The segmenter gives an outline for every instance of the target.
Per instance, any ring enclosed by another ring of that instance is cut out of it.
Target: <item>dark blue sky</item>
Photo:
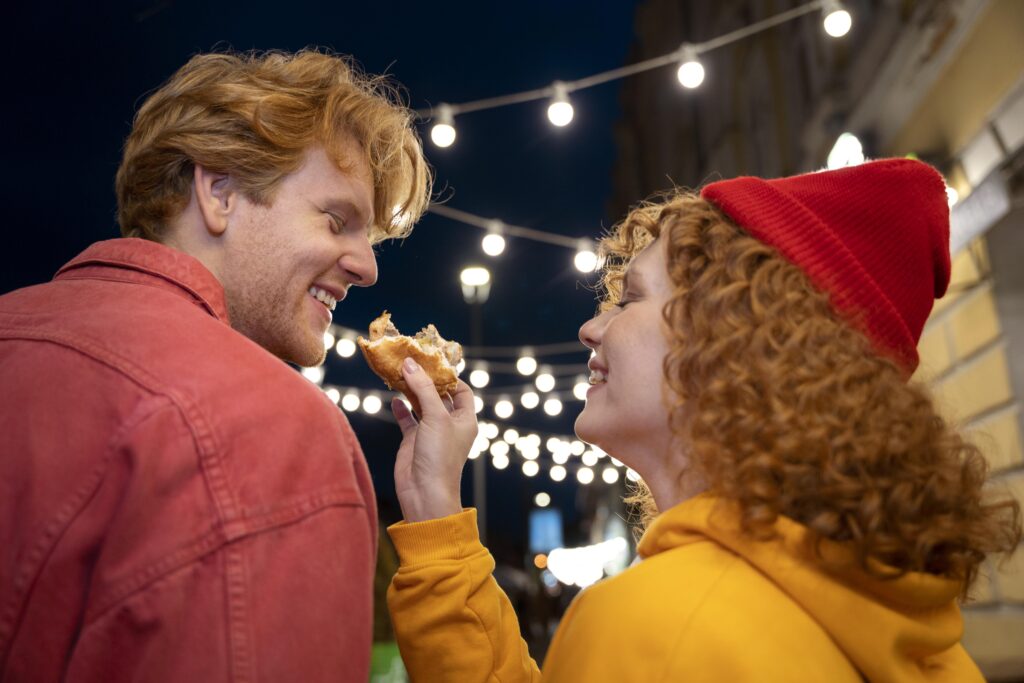
[[[117,236],[113,182],[122,143],[139,102],[194,53],[220,47],[293,50],[312,44],[354,55],[368,72],[388,72],[405,87],[412,107],[471,100],[548,85],[555,79],[571,80],[623,65],[631,39],[634,2],[583,1],[494,3],[286,2],[213,3],[142,0],[135,2],[77,3],[17,3],[6,12],[7,103],[0,112],[4,133],[3,193],[8,213],[0,267],[0,293],[45,280],[90,242]],[[546,121],[544,101],[459,116],[457,144],[443,151],[426,142],[428,156],[450,207],[570,236],[595,236],[615,218],[604,215],[615,154],[612,128],[620,113],[617,82],[573,94],[577,117],[569,128],[556,129]],[[480,252],[480,230],[428,215],[405,242],[380,247],[380,283],[372,289],[356,291],[335,313],[335,323],[361,329],[385,307],[406,332],[435,321],[443,335],[468,342],[470,316],[457,284],[458,270],[471,261],[487,261],[495,279],[490,298],[484,308],[484,341],[488,344],[538,344],[574,340],[578,326],[594,311],[594,296],[571,266],[572,252],[543,244],[510,240],[505,256],[491,261]],[[515,526],[525,522],[519,502],[536,489],[552,490],[565,505],[571,503],[571,484],[554,485],[545,477],[526,483],[516,467],[490,476],[492,489],[518,491],[504,515],[492,509],[492,524]],[[390,465],[398,429],[363,417],[353,417],[384,498],[391,496]],[[378,387],[359,361],[333,358],[328,363],[327,382]],[[562,419],[533,418],[533,427],[568,433],[579,404],[569,404]]]

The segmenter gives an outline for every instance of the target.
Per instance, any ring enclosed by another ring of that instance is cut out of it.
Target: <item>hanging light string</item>
[[[701,43],[687,43],[670,53],[572,81],[557,81],[551,85],[526,91],[460,103],[442,103],[435,107],[419,109],[414,112],[423,120],[435,119],[452,129],[451,139],[445,144],[436,140],[438,146],[446,147],[454,141],[453,117],[457,115],[545,99],[563,100],[568,93],[592,87],[611,81],[625,78],[671,64],[679,63],[743,39],[818,10],[823,12],[825,30],[834,37],[839,37],[848,32],[851,24],[850,15],[837,0],[813,0],[805,4]]]
[[[596,481],[598,471],[601,481],[611,486],[623,479],[634,481],[639,479],[637,473],[597,447],[589,446],[573,436],[519,427],[506,421],[492,422],[480,420],[478,433],[469,454],[470,460],[486,456],[494,469],[503,470],[515,462],[524,476],[532,478],[541,473],[543,467],[552,481],[561,482],[573,473],[580,484],[587,485]],[[395,424],[395,418],[384,404],[400,394],[326,384],[321,388],[326,396],[349,414]]]

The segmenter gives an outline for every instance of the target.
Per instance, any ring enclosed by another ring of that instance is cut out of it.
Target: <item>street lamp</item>
[[[460,279],[464,299],[471,309],[471,345],[478,348],[482,343],[482,304],[488,299],[491,279],[489,270],[481,266],[469,266],[462,269]],[[475,458],[473,466],[473,487],[474,503],[478,511],[478,528],[481,541],[486,543],[486,467],[485,458]]]

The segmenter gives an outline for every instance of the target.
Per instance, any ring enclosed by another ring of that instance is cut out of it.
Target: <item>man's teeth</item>
[[[310,286],[309,293],[323,303],[329,310],[334,311],[337,304],[336,299],[330,294],[321,288],[314,286]]]
[[[589,378],[589,383],[593,385],[601,383],[606,382],[607,378],[606,374],[604,372],[597,370],[591,370]]]

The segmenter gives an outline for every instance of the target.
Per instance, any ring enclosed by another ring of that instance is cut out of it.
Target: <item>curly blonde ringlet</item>
[[[370,230],[372,242],[406,236],[427,205],[432,181],[413,122],[414,116],[385,78],[363,75],[350,58],[308,49],[296,53],[266,52],[200,54],[191,59],[147,99],[136,115],[116,178],[119,223],[123,235],[160,241],[172,219],[184,209],[189,200],[194,167],[197,163],[217,173],[229,173],[249,200],[268,206],[281,179],[300,168],[306,149],[321,145],[343,170],[351,163],[342,152],[346,140],[354,139],[365,151],[373,182],[375,223]]]
[[[605,262],[603,307],[619,299],[625,267],[636,253],[658,236],[667,241],[667,269],[674,291],[663,311],[670,349],[664,361],[669,426],[685,445],[690,468],[683,476],[697,476],[714,493],[738,503],[743,531],[757,539],[771,538],[778,516],[787,516],[811,529],[820,559],[822,541],[837,541],[851,548],[859,566],[872,575],[894,577],[914,570],[963,580],[964,597],[987,554],[1013,551],[1021,537],[1020,507],[1012,498],[991,501],[986,492],[987,463],[978,448],[967,442],[938,415],[924,387],[906,382],[898,366],[874,350],[866,337],[832,308],[828,295],[816,289],[800,269],[745,232],[709,202],[690,192],[674,192],[659,202],[640,205],[601,242]],[[639,506],[644,526],[658,511],[648,489],[641,482],[626,501]]]

